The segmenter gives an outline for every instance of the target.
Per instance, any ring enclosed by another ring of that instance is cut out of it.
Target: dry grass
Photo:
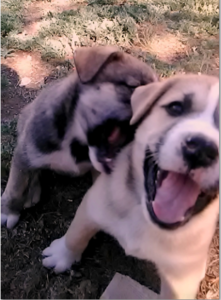
[[[27,77],[31,79],[30,84],[27,85],[28,88],[38,88],[42,85],[44,84],[44,79],[45,77],[50,75],[53,69],[53,67],[49,64],[42,61],[41,56],[39,52],[35,52],[27,53],[22,51],[18,51],[11,57],[6,58],[8,59],[2,59],[2,64],[8,65],[6,66],[13,69],[18,75],[20,79]]]
[[[179,33],[173,34],[167,30],[166,24],[160,24],[156,26],[151,24],[149,23],[143,23],[139,25],[138,32],[138,36],[139,38],[137,44],[144,51],[153,55],[159,60],[170,64],[177,61],[182,57],[187,57],[189,50],[190,52],[189,45],[182,43],[182,37]]]
[[[219,299],[219,225],[218,223],[217,227],[210,249],[208,259],[206,276],[205,277],[201,284],[198,294],[198,299]]]

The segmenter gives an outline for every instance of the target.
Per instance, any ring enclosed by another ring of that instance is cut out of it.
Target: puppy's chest
[[[144,218],[144,216],[140,213],[139,208],[135,208],[126,218],[122,218],[119,223],[115,228],[115,236],[118,240],[121,245],[124,249],[126,254],[142,259],[150,259],[150,255],[153,244],[157,242],[155,241],[151,242],[151,233],[148,224]]]
[[[118,240],[124,249],[126,254],[136,257],[140,259],[150,260],[158,265],[165,266],[170,262],[173,264],[175,259],[177,263],[183,264],[183,260],[185,261],[186,257],[189,257],[191,262],[199,259],[201,250],[206,248],[202,247],[201,243],[198,243],[191,238],[191,234],[186,235],[182,238],[177,238],[176,234],[171,233],[171,235],[165,234],[164,230],[159,230],[154,227],[153,228],[153,224],[144,218],[142,214],[137,211],[133,213],[130,217],[122,221],[121,225],[118,225]]]

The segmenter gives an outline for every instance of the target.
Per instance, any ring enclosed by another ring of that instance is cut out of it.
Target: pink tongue
[[[188,209],[192,207],[195,203],[197,199],[199,193],[199,189],[195,182],[194,182],[186,175],[179,174],[177,173],[169,172],[168,176],[163,181],[161,186],[157,190],[156,196],[153,202],[153,209],[158,219],[164,222],[169,223],[173,223],[177,222],[182,221],[184,216]]]

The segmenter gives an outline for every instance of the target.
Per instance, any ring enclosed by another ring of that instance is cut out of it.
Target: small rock
[[[19,86],[22,86],[20,87],[28,85],[31,81],[31,79],[27,77],[23,77],[25,78],[22,78]]]
[[[74,272],[73,277],[77,278],[81,278],[82,277],[82,273],[80,272]]]

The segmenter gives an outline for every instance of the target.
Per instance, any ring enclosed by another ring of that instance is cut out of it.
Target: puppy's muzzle
[[[191,135],[193,136],[188,136],[185,140],[182,147],[182,152],[184,160],[187,164],[190,170],[191,169],[196,169],[202,167],[208,167],[210,166],[218,160],[219,153],[217,145],[211,140],[205,136],[201,135]]]

